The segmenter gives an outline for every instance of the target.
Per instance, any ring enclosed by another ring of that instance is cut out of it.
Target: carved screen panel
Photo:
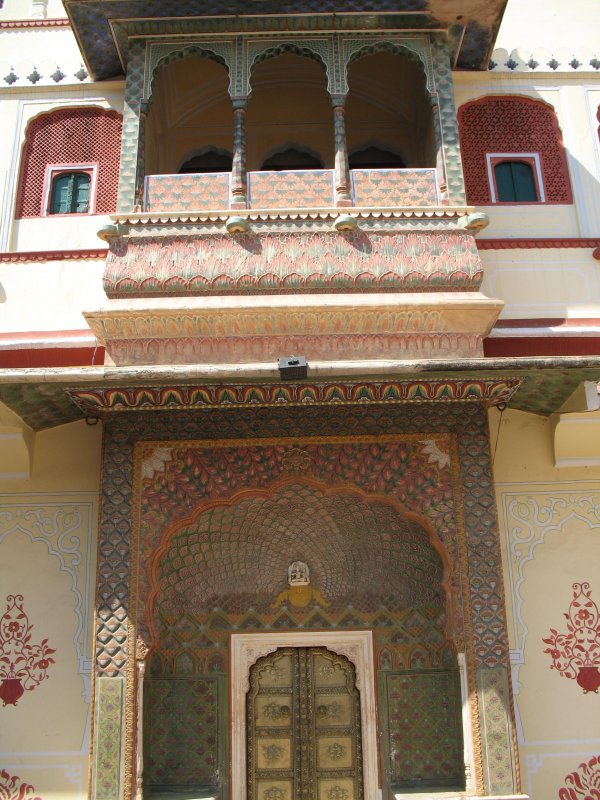
[[[363,795],[360,702],[359,692],[356,688],[354,667],[345,657],[337,655],[324,648],[283,648],[259,660],[251,669],[247,712],[248,800],[362,800]]]

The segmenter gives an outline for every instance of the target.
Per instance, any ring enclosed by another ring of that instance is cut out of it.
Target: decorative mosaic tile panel
[[[229,208],[229,199],[230,173],[210,174],[154,175],[145,177],[145,192],[144,211],[178,211],[182,210],[192,212],[204,210],[220,210]]]
[[[390,782],[394,788],[410,785],[435,785],[462,788],[464,783],[461,695],[459,675],[457,669],[437,672],[428,671],[385,675],[385,699],[388,714],[389,728],[387,732],[390,764]]]
[[[307,170],[298,171],[252,172],[248,174],[248,181],[249,203],[252,208],[313,208],[324,207],[331,208],[334,204],[334,170]]]
[[[145,734],[144,771],[145,783],[151,785],[191,785],[216,790],[219,780],[219,695],[218,678],[146,679],[144,686],[144,728]]]
[[[487,794],[510,794],[514,786],[514,754],[512,736],[512,725],[510,717],[510,699],[506,667],[497,667],[490,669],[483,667],[477,670],[478,697],[481,711],[483,763],[484,775]]]
[[[131,494],[134,443],[146,440],[159,443],[153,447],[154,481],[159,490],[155,500],[164,504],[164,519],[189,514],[186,509],[170,511],[169,486],[160,488],[159,475],[168,465],[174,442],[207,439],[245,439],[245,445],[232,442],[230,450],[241,460],[219,459],[209,464],[208,481],[216,481],[216,504],[234,492],[238,473],[243,483],[266,481],[279,474],[283,463],[272,449],[269,456],[255,461],[247,441],[259,437],[296,437],[296,448],[303,449],[305,439],[343,431],[350,446],[355,435],[378,436],[400,433],[428,441],[440,434],[449,434],[456,445],[460,466],[449,508],[439,507],[433,525],[439,535],[457,543],[457,537],[445,529],[445,518],[455,525],[452,497],[462,504],[469,575],[463,577],[463,590],[470,594],[471,614],[465,634],[476,664],[494,667],[507,662],[507,650],[500,560],[488,446],[486,410],[477,404],[348,407],[264,408],[224,411],[152,413],[116,415],[105,422],[104,492],[99,551],[97,664],[102,674],[118,674],[125,671],[126,643],[126,618],[129,612],[129,582],[132,505]],[[217,673],[227,669],[225,648],[201,644],[196,653],[204,652],[210,663],[194,664],[181,646],[186,629],[179,632],[178,663],[164,650],[168,663],[149,663],[150,673],[175,670],[181,675],[191,671]],[[390,463],[375,475],[365,456],[370,445],[364,444],[361,454],[341,461],[353,466],[350,480],[357,488],[380,484],[385,493],[386,480],[394,480],[397,468]],[[408,493],[404,503],[423,513],[438,506],[425,490],[422,500],[413,493],[422,489],[420,476],[403,467]],[[406,669],[405,663],[394,663],[395,644],[383,645],[379,653],[380,670]],[[196,474],[192,465],[188,487],[203,493],[207,485],[201,469]],[[210,629],[227,631],[230,621],[220,612],[216,612]],[[509,778],[502,768],[491,772],[488,759],[486,768],[494,786]],[[299,623],[282,609],[277,624],[288,629]],[[500,752],[504,749],[504,761],[510,758],[511,742],[506,735],[500,740]],[[192,638],[201,632],[193,613],[188,623]],[[316,626],[323,627],[321,607],[311,609]],[[422,453],[421,470],[427,471],[425,454],[437,461],[434,452]],[[261,629],[251,616],[241,621],[252,629]],[[406,619],[392,633],[402,635],[408,624]],[[480,719],[484,735],[493,735],[493,730]],[[424,661],[407,666],[418,669],[428,666]],[[479,708],[484,719],[489,711],[485,704]],[[144,528],[140,533],[145,541],[150,532]],[[443,439],[436,439],[441,453]],[[156,521],[160,519],[160,510],[154,511]],[[455,583],[455,596],[462,596]],[[432,486],[437,493],[439,481]]]
[[[371,169],[351,170],[353,188],[356,206],[368,207],[387,206],[438,206],[438,201],[435,170]]]
[[[94,775],[93,796],[94,800],[118,800],[121,796],[122,766],[122,748],[124,689],[124,678],[114,678],[98,677],[95,684],[96,692],[94,736]]]

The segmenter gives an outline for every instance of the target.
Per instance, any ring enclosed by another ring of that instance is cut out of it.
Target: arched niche
[[[276,50],[271,57],[254,64],[251,76],[251,93],[247,108],[246,120],[247,142],[247,166],[249,171],[259,170],[267,157],[284,149],[292,142],[296,149],[317,155],[326,168],[332,168],[334,160],[333,143],[333,121],[330,97],[327,91],[327,79],[323,64],[311,57],[288,52],[279,54]]]
[[[367,48],[356,53],[349,63],[347,76],[349,89],[346,101],[346,135],[349,154],[373,146],[400,155],[407,168],[434,167],[436,147],[430,96],[427,90],[425,74],[420,60],[389,47]]]
[[[152,85],[152,101],[150,105],[146,127],[146,174],[175,174],[184,162],[193,156],[211,152],[232,152],[233,113],[229,90],[229,76],[226,66],[222,60],[213,54],[188,49],[174,54],[157,66]]]

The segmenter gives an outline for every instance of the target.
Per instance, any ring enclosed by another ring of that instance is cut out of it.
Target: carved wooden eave
[[[448,37],[451,57],[454,65],[463,69],[486,69],[507,0],[380,0],[375,14],[371,3],[360,0],[305,0],[301,3],[290,3],[279,0],[189,0],[182,2],[165,0],[66,0],[65,7],[90,74],[97,80],[112,78],[124,73],[130,39],[198,33],[295,32],[320,30],[381,31],[439,31]]]

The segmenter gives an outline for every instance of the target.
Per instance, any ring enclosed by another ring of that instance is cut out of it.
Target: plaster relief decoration
[[[573,583],[574,597],[565,616],[567,623],[568,634],[562,634],[552,628],[549,637],[542,640],[551,646],[543,652],[550,654],[553,662],[550,668],[558,670],[563,677],[575,679],[585,693],[591,692],[598,693],[600,685],[600,616],[597,604],[591,598],[591,590],[589,582]],[[600,797],[600,791],[595,795]]]
[[[0,772],[0,800],[42,800],[42,798],[35,794],[35,790],[33,786],[26,783],[17,776],[12,776],[3,768]]]
[[[584,762],[580,764],[577,770],[566,776],[565,785],[559,791],[558,800],[595,800],[600,797],[600,755],[591,758],[588,762]]]
[[[32,627],[23,608],[24,599],[22,595],[7,595],[7,610],[0,620],[0,677],[3,681],[0,685],[0,697],[4,706],[16,704],[26,690],[32,691],[47,677],[46,673],[49,666],[55,662],[51,655],[57,652],[48,646],[48,639],[43,639],[40,644],[30,644]]]

